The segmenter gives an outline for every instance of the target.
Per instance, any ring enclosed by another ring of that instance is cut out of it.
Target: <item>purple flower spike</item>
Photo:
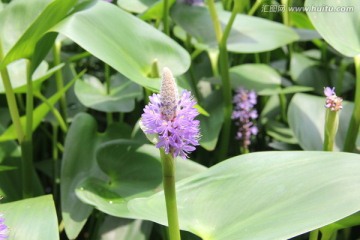
[[[335,87],[332,88],[328,87],[324,87],[324,93],[326,97],[326,102],[325,107],[330,109],[332,111],[338,111],[342,109],[343,108],[342,103],[343,99],[339,97],[337,97],[335,91]]]
[[[0,240],[4,240],[8,239],[9,231],[8,227],[5,224],[5,219],[4,219],[2,214],[0,214]]]
[[[194,118],[200,113],[194,108],[196,102],[191,95],[191,92],[184,90],[180,98],[178,97],[176,84],[171,72],[168,68],[163,68],[162,83],[160,94],[154,94],[149,97],[150,101],[148,105],[145,106],[141,121],[144,128],[143,129],[146,134],[155,134],[158,138],[156,145],[157,148],[164,148],[166,154],[171,153],[175,157],[180,156],[185,159],[187,158],[189,153],[195,150],[195,146],[199,145],[199,140],[200,136],[199,129],[200,122]]]
[[[241,146],[247,149],[251,142],[251,136],[255,136],[258,132],[258,128],[254,124],[254,120],[256,120],[258,116],[257,110],[253,108],[257,102],[257,96],[255,92],[246,90],[243,88],[238,88],[232,102],[236,103],[235,104],[234,110],[232,114],[232,119],[236,120],[236,125],[239,126],[236,138],[241,141]]]

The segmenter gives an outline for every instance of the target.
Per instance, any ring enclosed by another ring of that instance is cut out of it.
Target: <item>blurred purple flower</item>
[[[144,127],[143,131],[147,134],[156,134],[158,137],[157,148],[164,148],[166,154],[171,153],[175,157],[180,156],[184,159],[188,157],[187,154],[195,150],[195,146],[199,145],[199,140],[200,136],[199,129],[200,122],[194,118],[200,113],[194,108],[196,102],[191,95],[191,92],[184,90],[179,100],[177,94],[177,86],[171,72],[168,68],[164,68],[163,72],[161,89],[160,94],[154,94],[149,97],[150,101],[148,105],[145,106],[141,121]]]
[[[0,214],[0,240],[3,240],[8,239],[9,230],[8,228],[5,224],[5,219],[4,219],[2,214]]]
[[[324,94],[326,97],[326,102],[325,107],[330,109],[332,111],[338,111],[342,109],[343,108],[342,103],[343,99],[339,97],[337,97],[335,91],[335,87],[332,88],[328,87],[324,87]]]
[[[182,0],[182,2],[184,2],[186,4],[193,6],[202,6],[204,5],[204,1],[202,0]]]
[[[235,125],[239,126],[236,138],[241,141],[242,148],[248,148],[251,142],[251,135],[257,135],[258,129],[254,124],[254,120],[256,120],[258,116],[257,110],[253,107],[257,104],[257,94],[253,91],[249,91],[243,88],[238,88],[234,96],[233,101],[235,105],[234,110],[232,114],[232,119],[236,120]]]

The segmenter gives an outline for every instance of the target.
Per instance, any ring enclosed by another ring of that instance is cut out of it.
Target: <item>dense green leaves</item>
[[[22,59],[12,63],[8,65],[8,69],[10,80],[15,93],[25,93],[27,88],[26,83],[26,72],[27,74],[26,65],[26,59]],[[33,85],[34,91],[39,91],[41,86],[42,82],[46,80],[57,71],[65,65],[62,64],[53,68],[48,69],[48,65],[44,60],[32,74]],[[4,90],[3,82],[0,75],[0,93],[5,93],[5,88]]]
[[[44,118],[49,112],[53,107],[54,105],[62,96],[68,90],[81,74],[79,74],[60,91],[56,93],[52,96],[45,102],[36,107],[33,112],[33,119],[32,130],[35,130],[39,125]],[[4,133],[0,136],[0,142],[2,141],[6,141],[16,139],[16,133],[13,123],[12,125],[8,127]],[[25,115],[20,118],[20,122],[24,127],[26,123],[26,115]]]
[[[10,20],[15,12],[17,18],[22,18],[25,22],[24,25],[27,26],[30,22],[31,24],[22,35],[18,33],[19,38],[6,54],[0,65],[0,69],[2,69],[8,64],[15,60],[22,58],[30,58],[33,54],[39,40],[45,35],[47,31],[65,17],[69,10],[75,5],[77,1],[71,0],[54,0],[44,8],[44,4],[48,3],[48,0],[44,1],[36,1],[43,7],[37,8],[33,6],[33,1],[13,1],[12,8],[7,8],[3,11],[9,11],[8,19],[5,16],[3,21]],[[19,9],[35,9],[30,12],[30,18],[23,18],[24,10],[17,11]],[[20,31],[21,32],[23,31],[23,27],[19,27]],[[44,51],[44,57],[46,52]]]
[[[85,9],[70,16],[51,30],[57,31],[65,35],[98,58],[107,63],[129,79],[141,85],[149,88],[153,90],[158,90],[160,85],[158,79],[150,78],[153,74],[152,69],[153,64],[157,64],[159,70],[166,66],[172,69],[174,75],[179,75],[185,72],[189,68],[190,62],[189,54],[173,40],[151,26],[113,5],[100,1],[95,6]]]
[[[341,91],[344,92],[353,89],[355,80],[352,74],[346,71],[342,73],[339,69],[332,65],[328,66],[324,66],[318,61],[312,59],[304,55],[305,54],[294,53],[291,58],[290,73],[291,76],[297,84],[314,88],[315,92],[321,95],[323,94],[323,90],[325,86],[341,86]],[[340,89],[337,90],[340,96]]]
[[[151,196],[154,193],[162,190],[162,174],[159,150],[151,145],[143,145],[133,141],[125,140],[119,140],[100,145],[97,153],[97,161],[100,168],[108,177],[102,179],[97,176],[89,176],[77,186],[76,194],[85,202],[95,206],[102,211],[114,216],[135,218],[135,216],[128,210],[127,203],[133,199]],[[176,181],[180,180],[205,170],[206,168],[196,163],[178,158],[176,161]]]
[[[130,136],[130,129],[125,125],[120,125],[116,124],[109,127],[106,133],[102,134],[97,134],[97,126],[95,120],[90,116],[86,114],[79,114],[74,120],[66,138],[61,174],[61,198],[62,214],[64,221],[66,234],[70,238],[76,238],[84,225],[93,208],[91,206],[83,204],[75,195],[75,189],[80,182],[89,177],[96,176],[97,178],[104,179],[105,177],[99,168],[96,162],[96,151],[98,146],[103,142],[113,139]]]
[[[326,41],[338,51],[348,57],[353,57],[360,54],[360,17],[359,12],[360,6],[360,2],[356,0],[340,1],[316,0],[306,0],[305,5],[310,9],[307,13],[309,17],[316,29]],[[329,9],[333,9],[333,11],[320,10],[325,7]],[[311,8],[320,9],[313,12]]]
[[[269,21],[261,18],[238,14],[234,23],[227,42],[228,51],[240,53],[249,53],[262,52],[272,50],[292,42],[298,40],[298,35],[291,29],[281,24]],[[189,6],[185,4],[177,3],[172,7],[171,14],[175,22],[189,34],[196,39],[195,46],[201,49],[217,48],[217,43],[209,11],[206,7],[199,7]],[[230,13],[225,11],[219,6],[217,10],[221,24],[226,25],[230,17]]]
[[[59,239],[59,233],[56,212],[52,196],[47,195],[41,197],[33,198],[4,204],[0,204],[0,212],[4,214],[6,224],[10,229],[9,239],[16,240],[21,240],[26,239],[30,240],[49,239],[55,240]]]

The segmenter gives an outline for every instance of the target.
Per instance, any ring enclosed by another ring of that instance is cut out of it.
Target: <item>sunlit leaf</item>
[[[173,40],[153,27],[134,16],[111,4],[106,3],[102,1],[98,1],[95,5],[71,15],[53,29],[65,35],[98,58],[105,62],[129,79],[141,85],[149,88],[158,91],[160,84],[159,79],[150,78],[153,64],[157,64],[159,70],[166,66],[172,71],[175,76],[180,75],[188,70],[190,63],[190,56],[184,49]]]
[[[338,220],[356,212],[360,209],[359,197],[360,177],[358,173],[360,169],[360,156],[356,154],[324,152],[305,152],[262,152],[242,155],[227,160],[203,172],[179,182],[176,186],[177,190],[180,228],[194,233],[203,239],[226,240],[251,239],[288,239]],[[150,220],[167,226],[166,210],[163,191],[150,197],[133,199],[129,202],[128,207],[137,218]]]
[[[318,0],[305,0],[305,7],[309,8],[310,10],[306,12],[312,23],[323,38],[333,47],[338,51],[346,56],[353,57],[360,54],[360,1],[354,0],[340,1]],[[325,7],[336,11],[327,11],[323,9]],[[310,9],[318,9],[319,10],[313,10]]]
[[[52,196],[50,195],[43,196],[9,203],[0,204],[0,212],[4,214],[5,222],[10,229],[9,239],[16,240],[21,240],[26,239],[30,240],[49,239],[55,240],[59,239],[59,233],[56,212]]]

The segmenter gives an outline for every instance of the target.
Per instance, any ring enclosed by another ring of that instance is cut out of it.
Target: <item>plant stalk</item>
[[[17,135],[18,142],[21,144],[25,137],[22,125],[21,125],[19,112],[17,104],[16,99],[11,83],[8,71],[6,67],[4,67],[1,71],[1,75],[5,91],[7,101],[10,113],[11,118]],[[2,47],[0,43],[0,61],[1,59],[2,61],[3,57]]]
[[[169,20],[169,0],[164,0],[163,3],[163,21],[164,33],[169,36],[170,35]]]
[[[231,123],[232,105],[232,92],[230,80],[229,67],[229,58],[227,48],[227,40],[230,34],[231,29],[237,15],[240,9],[240,2],[235,0],[234,5],[229,21],[226,26],[224,31],[222,34],[221,27],[220,22],[219,22],[215,8],[214,0],[209,0],[208,2],[210,14],[211,15],[219,47],[219,63],[220,73],[222,81],[222,85],[223,97],[225,106],[224,113],[224,122],[222,130],[221,143],[219,153],[219,159],[221,160],[225,159],[229,145]]]
[[[163,149],[160,149],[160,153],[162,161],[163,177],[163,189],[164,187],[166,205],[170,240],[180,240],[180,232],[178,218],[177,205],[176,200],[175,177],[175,163],[174,159],[171,154],[166,154]]]
[[[323,151],[333,151],[333,148],[335,140],[336,133],[338,129],[339,120],[338,113],[337,111],[332,111],[329,109],[326,110],[324,136]]]
[[[312,231],[311,231],[309,235],[309,240],[318,240],[319,231],[320,230],[316,229]]]
[[[346,152],[350,152],[354,151],[355,147],[355,143],[357,138],[358,133],[360,124],[360,55],[358,55],[354,57],[354,58],[356,73],[356,80],[355,99],[354,108],[352,114],[349,125],[344,145],[344,149],[342,149]]]
[[[56,40],[53,49],[54,66],[56,66],[60,64],[61,62],[61,55],[60,57],[61,51],[61,42]],[[67,109],[66,94],[64,93],[60,100],[60,111],[63,118],[64,119],[66,124],[67,124]],[[64,81],[63,77],[62,72],[61,70],[57,71],[56,70],[55,77],[56,81],[57,91],[62,91],[62,90],[64,87]]]
[[[106,63],[104,63],[104,71],[106,87],[106,91],[107,95],[110,95],[111,88],[110,75],[110,66]],[[113,124],[113,116],[111,112],[107,112],[106,115],[107,121],[107,125],[109,126],[112,122]]]

